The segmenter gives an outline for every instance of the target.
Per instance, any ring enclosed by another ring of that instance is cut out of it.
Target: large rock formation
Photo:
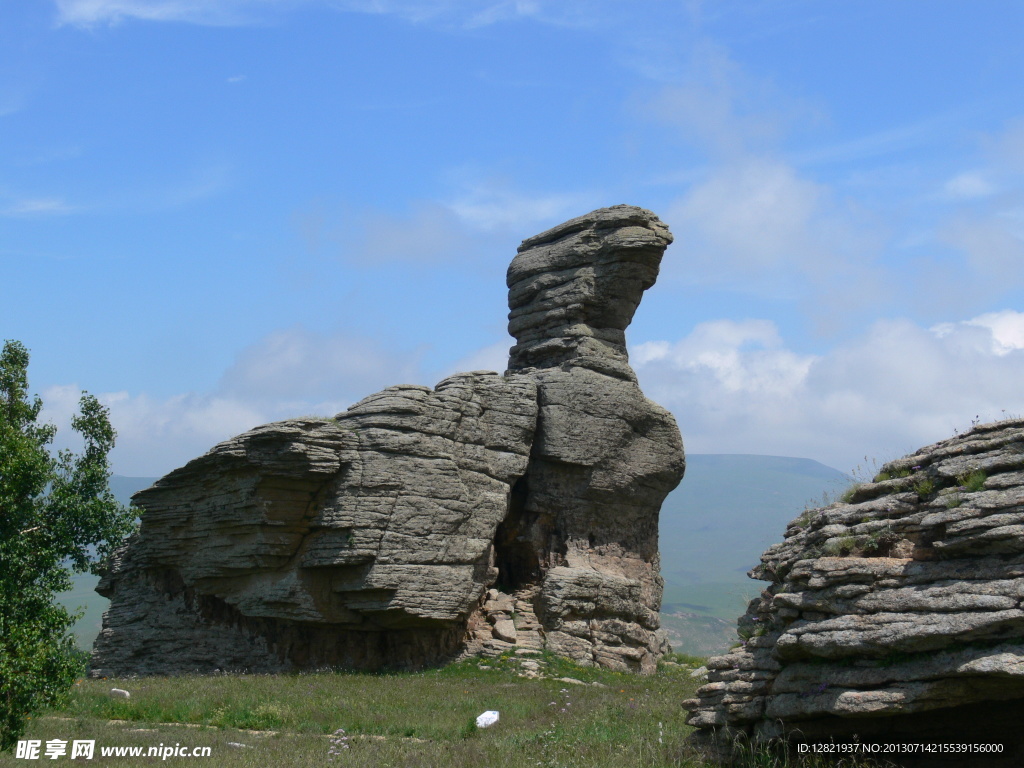
[[[436,663],[461,654],[493,654],[517,646],[549,649],[588,664],[650,672],[664,648],[658,617],[661,595],[657,538],[660,503],[682,478],[684,463],[679,430],[670,414],[644,397],[628,364],[624,334],[643,293],[654,282],[671,234],[652,212],[617,205],[589,213],[524,242],[508,271],[510,332],[516,338],[507,373],[477,372],[454,375],[433,388],[397,385],[372,396],[332,419],[297,419],[262,426],[225,442],[134,496],[144,511],[140,532],[119,555],[97,589],[112,600],[93,653],[94,676],[224,670],[277,671],[334,666],[366,669]]]
[[[688,721],[721,747],[741,735],[762,741],[780,739],[927,743],[1003,744],[1002,755],[956,751],[879,755],[909,765],[1024,765],[1024,742],[1019,725],[1024,709],[1024,419],[982,425],[885,465],[873,482],[853,486],[840,503],[807,511],[789,525],[783,542],[768,549],[751,575],[770,584],[738,623],[745,644],[708,662],[708,683],[684,706],[692,711]]]

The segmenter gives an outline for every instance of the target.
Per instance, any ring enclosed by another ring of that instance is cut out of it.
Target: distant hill
[[[109,486],[113,494],[119,502],[125,505],[130,505],[131,496],[136,492],[149,487],[155,483],[159,478],[151,477],[133,477],[116,475],[112,475],[109,482]]]
[[[768,546],[780,540],[787,524],[807,506],[820,506],[823,494],[836,494],[850,482],[847,475],[810,459],[742,454],[688,454],[686,475],[679,487],[668,496],[661,511],[660,544],[665,591],[662,613],[675,650],[700,655],[725,649],[732,640],[731,628],[749,600],[763,587],[745,575]],[[75,578],[75,588],[60,599],[71,609],[84,605],[86,613],[74,629],[82,647],[89,648],[98,632],[107,601],[94,592],[96,577],[84,575]],[[133,493],[153,484],[157,478],[114,476],[110,480],[111,491],[125,505]]]
[[[687,617],[697,625],[696,616],[724,619],[732,626],[745,609],[747,601],[758,594],[764,585],[747,577],[746,572],[759,562],[762,551],[782,538],[786,525],[807,507],[827,503],[823,496],[839,494],[850,482],[849,476],[811,459],[743,454],[688,454],[685,478],[663,504],[660,522],[660,547],[665,588],[662,613],[676,617],[665,625],[676,627]],[[691,632],[673,643],[677,650],[693,654],[706,653],[709,646],[721,642],[720,626],[705,623],[710,633]]]
[[[100,579],[90,574],[80,574],[73,577],[73,589],[58,596],[58,600],[72,612],[83,609],[83,615],[75,625],[74,630],[79,647],[86,650],[90,649],[95,638],[101,628],[102,614],[105,610],[109,601],[96,593],[95,587]],[[152,485],[158,478],[140,477],[130,477],[115,475],[110,477],[109,488],[120,503],[128,505],[132,494]]]

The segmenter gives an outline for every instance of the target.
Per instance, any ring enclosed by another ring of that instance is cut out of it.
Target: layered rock
[[[630,323],[644,291],[655,283],[664,249],[673,241],[667,227],[651,212],[631,206],[613,206],[571,220],[524,241],[506,274],[509,291],[509,332],[518,341],[510,351],[509,369],[550,368],[565,362],[632,381],[636,378],[628,364],[624,331]]]
[[[452,376],[435,387],[398,386],[373,395],[332,419],[299,419],[266,425],[220,444],[134,497],[144,512],[141,529],[97,588],[112,600],[93,654],[93,675],[154,674],[221,670],[280,671],[331,666],[362,668],[427,665],[467,653],[497,653],[512,647],[547,648],[585,663],[649,673],[666,646],[657,621],[661,595],[657,541],[659,505],[683,475],[684,463],[678,428],[668,412],[643,397],[626,357],[624,334],[644,290],[652,285],[671,235],[653,213],[618,205],[580,217],[524,242],[509,270],[510,331],[517,339],[506,374],[475,372]]]
[[[1003,743],[1002,755],[954,752],[896,756],[903,764],[950,765],[1024,765],[1024,744],[1017,723],[1024,712],[1024,420],[1010,420],[981,426],[885,465],[873,482],[855,485],[839,503],[805,512],[788,526],[783,542],[770,548],[750,575],[770,583],[738,623],[743,645],[708,662],[708,681],[684,707],[692,711],[688,721],[723,746],[741,734],[762,741],[780,739],[930,742]]]

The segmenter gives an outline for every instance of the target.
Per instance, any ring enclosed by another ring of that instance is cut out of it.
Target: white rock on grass
[[[476,724],[478,728],[486,728],[498,722],[499,718],[499,711],[489,710],[478,716],[476,720]]]

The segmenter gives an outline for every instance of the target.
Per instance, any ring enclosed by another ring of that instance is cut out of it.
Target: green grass
[[[982,490],[987,479],[987,474],[982,470],[975,470],[969,473],[966,473],[957,477],[958,482],[967,492],[976,492]]]
[[[700,685],[687,668],[665,665],[659,674],[646,677],[581,667],[551,656],[543,656],[545,674],[582,680],[587,685],[518,677],[519,664],[512,658],[463,662],[435,671],[387,674],[322,673],[276,676],[228,676],[84,680],[76,685],[68,705],[32,721],[26,739],[95,739],[98,746],[211,746],[213,766],[449,766],[596,766],[703,766],[683,741],[691,732],[679,703]],[[195,758],[121,758],[119,764],[158,763],[169,766],[195,764]],[[331,735],[343,728],[349,745],[336,759],[328,759]],[[489,729],[476,729],[475,717],[491,709],[500,711],[500,721]],[[129,700],[109,696],[112,686],[129,690]],[[10,755],[0,756],[0,766],[25,764]],[[229,741],[248,745],[244,748],[227,746]]]
[[[90,765],[197,765],[197,757],[101,757],[100,748],[140,747],[143,755],[151,747],[210,748],[207,764],[228,768],[309,767],[409,768],[486,766],[493,768],[713,768],[686,740],[690,733],[680,701],[692,697],[700,682],[689,673],[705,659],[672,653],[654,676],[641,676],[583,667],[547,654],[536,657],[548,678],[520,678],[521,667],[515,657],[460,662],[441,669],[412,673],[376,674],[330,672],[290,675],[192,676],[78,681],[67,706],[32,720],[25,739],[95,740],[96,754]],[[825,762],[761,748],[743,751],[733,768],[836,768],[853,762]],[[498,709],[501,720],[491,728],[477,729],[475,719],[481,712]],[[27,764],[7,753],[0,756],[0,767]],[[110,697],[112,686],[130,691],[130,699]],[[571,677],[584,684],[562,682],[558,677]]]

